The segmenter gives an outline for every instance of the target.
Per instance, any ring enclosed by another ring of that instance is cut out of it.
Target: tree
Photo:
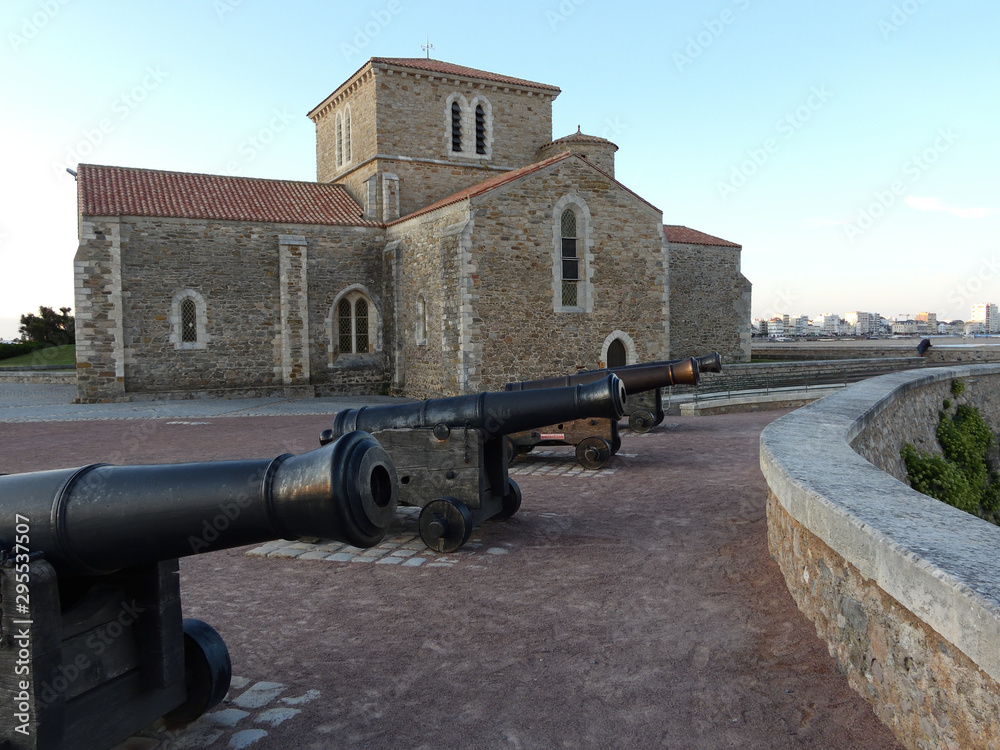
[[[61,307],[59,315],[51,307],[39,306],[39,315],[29,314],[21,316],[19,332],[25,340],[53,345],[73,344],[75,340],[75,318],[69,315],[71,307]]]

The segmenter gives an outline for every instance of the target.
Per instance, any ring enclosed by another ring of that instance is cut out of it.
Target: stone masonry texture
[[[611,337],[621,338],[637,362],[720,351],[728,362],[749,358],[749,282],[740,274],[740,248],[667,244],[661,212],[582,158],[591,144],[593,163],[613,170],[614,144],[564,139],[578,155],[551,155],[553,87],[417,70],[404,62],[373,59],[310,113],[317,132],[317,181],[342,183],[357,203],[357,225],[326,225],[230,218],[167,218],[159,216],[83,216],[75,272],[78,331],[78,400],[83,402],[216,393],[354,394],[384,392],[419,398],[502,389],[505,383],[599,367]],[[560,239],[557,215],[571,198],[580,213],[581,308],[559,310]],[[369,305],[369,352],[340,352],[337,303],[348,295]],[[181,341],[180,305],[185,297],[198,303],[197,341]],[[451,149],[450,101],[459,102],[462,113],[462,152]],[[486,112],[486,154],[475,151],[475,107]],[[213,195],[197,197],[210,209]],[[514,168],[526,171],[502,180]]]

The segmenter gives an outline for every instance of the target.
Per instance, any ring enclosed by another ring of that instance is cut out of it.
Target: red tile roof
[[[369,60],[373,64],[379,63],[416,69],[439,74],[478,79],[506,85],[523,86],[547,90],[559,93],[560,89],[555,86],[498,74],[432,59],[420,58],[390,58],[374,57]]]
[[[78,204],[81,215],[100,216],[138,216],[329,225],[380,226],[379,223],[362,219],[362,210],[342,185],[175,172],[133,168],[80,164],[78,168]]]
[[[577,143],[591,143],[610,146],[614,147],[617,152],[618,146],[607,139],[601,137],[584,134],[578,129],[576,133],[556,139],[546,144],[541,148],[546,148],[550,146],[558,144]]]
[[[683,244],[708,245],[741,248],[741,245],[734,243],[679,225],[664,225],[664,231],[668,242]]]

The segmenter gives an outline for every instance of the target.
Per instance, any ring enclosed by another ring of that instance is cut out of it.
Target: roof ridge
[[[117,170],[187,176],[194,176],[224,179],[270,182],[337,187],[344,187],[339,183],[288,179],[284,178],[272,178],[237,175],[229,175],[206,172],[190,172],[149,168],[81,163],[76,168],[87,168]]]

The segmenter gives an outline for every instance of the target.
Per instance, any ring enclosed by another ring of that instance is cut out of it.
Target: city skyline
[[[165,8],[109,0],[97,8],[64,0],[11,0],[1,26],[0,133],[7,147],[4,180],[0,182],[0,338],[16,337],[19,316],[46,307],[74,306],[72,260],[76,248],[75,183],[65,169],[88,163],[308,181],[315,179],[314,130],[305,114],[370,57],[423,57],[428,35],[434,58],[558,86],[563,90],[553,105],[553,138],[581,130],[617,143],[616,175],[620,182],[661,209],[666,224],[680,224],[743,245],[743,272],[753,285],[752,319],[788,310],[865,310],[934,310],[942,319],[965,318],[972,303],[1000,297],[1000,251],[993,250],[1000,225],[1000,188],[993,177],[1000,165],[1000,143],[994,134],[1000,102],[989,96],[1000,61],[992,31],[1000,25],[1000,7],[981,0],[954,7],[917,0],[853,1],[828,6],[724,0],[697,7],[677,2],[635,4],[626,9],[589,0],[513,1],[491,20],[488,37],[470,33],[467,5],[397,0],[345,7],[299,0],[277,7],[232,0],[182,0]]]

